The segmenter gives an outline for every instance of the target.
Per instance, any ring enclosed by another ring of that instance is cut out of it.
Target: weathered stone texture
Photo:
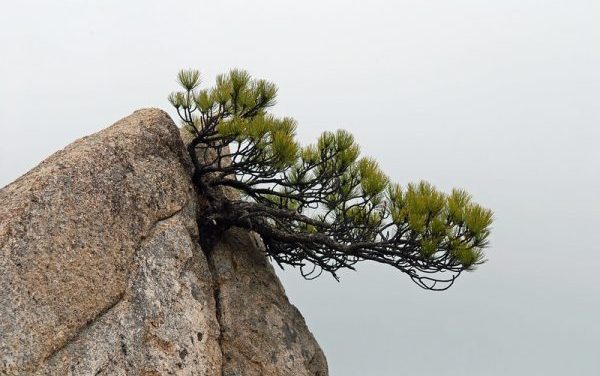
[[[293,375],[298,376],[327,376],[327,362],[320,348],[309,331],[300,312],[288,301],[283,288],[271,265],[264,256],[262,243],[259,237],[252,233],[239,229],[233,229],[228,232],[223,242],[217,245],[210,257],[218,286],[217,294],[219,307],[221,330],[221,346],[223,353],[223,376]]]
[[[272,268],[260,251],[261,242],[249,233],[233,230],[207,259],[199,245],[196,221],[198,201],[190,180],[191,167],[177,128],[167,114],[157,109],[141,110],[98,133],[79,140],[50,157],[31,171],[0,191],[0,375],[79,375],[327,375],[326,361],[299,313],[288,301]]]

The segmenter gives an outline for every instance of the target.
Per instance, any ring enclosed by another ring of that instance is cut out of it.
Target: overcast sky
[[[0,12],[0,186],[6,185],[55,151],[82,136],[100,130],[139,108],[154,106],[169,110],[166,95],[176,88],[174,77],[180,67],[199,68],[209,84],[217,73],[239,66],[280,86],[278,112],[299,119],[299,138],[307,144],[323,130],[345,128],[355,134],[365,153],[378,159],[392,178],[401,183],[425,179],[445,190],[459,186],[472,192],[476,200],[497,213],[487,264],[461,278],[449,292],[437,293],[422,291],[404,276],[383,266],[364,265],[356,272],[343,274],[341,284],[327,277],[311,282],[302,281],[294,269],[279,273],[293,303],[298,306],[327,355],[332,376],[457,375],[590,375],[600,375],[600,2],[596,0],[511,0],[281,1],[43,1],[5,1]]]

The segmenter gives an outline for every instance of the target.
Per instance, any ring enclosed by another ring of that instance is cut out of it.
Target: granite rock
[[[157,109],[140,110],[102,131],[79,140],[53,155],[25,175],[0,190],[0,375],[248,375],[327,375],[326,359],[299,312],[290,304],[280,283],[263,251],[261,241],[255,234],[234,228],[211,250],[201,250],[197,221],[203,199],[197,195],[191,182],[191,165],[178,129],[166,113]]]

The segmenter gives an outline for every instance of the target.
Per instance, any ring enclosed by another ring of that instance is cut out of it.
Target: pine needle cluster
[[[446,290],[463,271],[472,269],[483,262],[493,216],[491,211],[473,202],[469,194],[462,190],[454,190],[448,194],[438,191],[431,184],[424,182],[402,186],[391,181],[373,158],[361,157],[359,147],[351,134],[343,130],[323,133],[314,145],[302,146],[295,139],[296,121],[288,117],[276,117],[267,111],[276,103],[277,86],[267,81],[254,79],[244,70],[235,70],[217,77],[214,87],[200,90],[200,73],[195,70],[183,70],[177,75],[181,90],[171,94],[168,99],[178,112],[184,126],[193,137],[188,149],[195,168],[193,179],[196,186],[209,201],[209,206],[202,218],[201,231],[218,233],[234,226],[253,230],[262,237],[268,254],[277,264],[299,267],[303,276],[310,280],[325,271],[337,278],[337,271],[346,268],[352,269],[360,261],[369,260],[389,265],[406,274],[421,287],[434,290]],[[220,187],[228,187],[239,192],[239,199],[226,198],[218,193]]]

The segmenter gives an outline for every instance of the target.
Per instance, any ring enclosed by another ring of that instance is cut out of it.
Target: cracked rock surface
[[[327,375],[326,360],[299,312],[289,302],[280,283],[262,252],[260,239],[253,234],[237,229],[232,229],[207,257],[200,247],[196,222],[198,200],[190,180],[191,166],[178,130],[167,114],[157,109],[144,109],[136,112],[103,131],[79,140],[51,156],[34,169],[0,191],[0,375],[293,375]]]

